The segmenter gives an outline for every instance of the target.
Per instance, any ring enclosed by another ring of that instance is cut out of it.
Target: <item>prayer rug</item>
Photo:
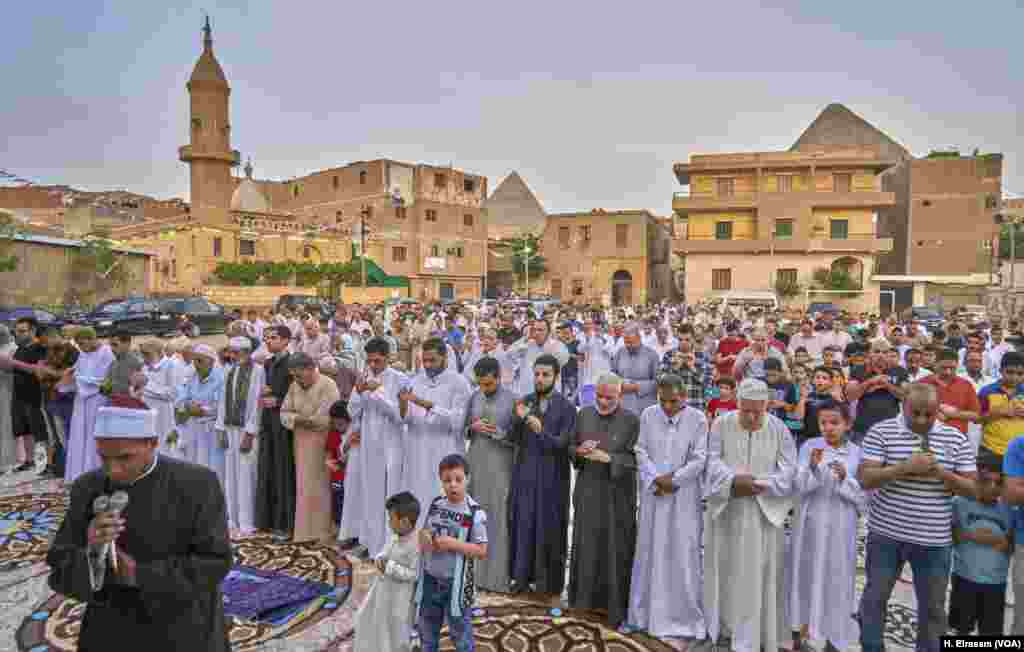
[[[62,493],[47,493],[43,494],[23,494],[0,497],[0,572],[26,567],[45,559],[50,541],[55,534],[63,519],[67,508],[67,497]]]
[[[268,535],[257,535],[233,542],[236,563],[223,585],[230,641],[234,650],[254,650],[265,644],[295,636],[332,616],[348,597],[351,586],[351,565],[331,548],[317,543],[278,542]],[[51,594],[22,623],[16,635],[18,649],[23,651],[40,650],[71,652],[76,649],[78,632],[85,605],[58,594]]]

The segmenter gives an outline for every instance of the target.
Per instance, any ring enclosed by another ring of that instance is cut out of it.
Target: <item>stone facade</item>
[[[669,230],[652,214],[644,210],[626,211],[606,211],[598,209],[590,212],[553,214],[548,216],[541,242],[541,250],[545,260],[546,272],[542,279],[536,279],[552,298],[567,303],[641,304],[673,298],[670,263],[671,236]],[[531,290],[537,287],[531,281]]]

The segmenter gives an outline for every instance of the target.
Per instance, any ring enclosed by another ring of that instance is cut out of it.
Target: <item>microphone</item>
[[[106,512],[109,510],[110,502],[110,497],[106,495],[98,495],[93,502],[93,510],[94,514],[98,514]],[[108,550],[105,545],[100,556],[104,560],[108,551]]]
[[[110,511],[115,516],[119,516],[127,506],[129,502],[129,496],[125,491],[119,490],[110,496],[108,505]],[[112,566],[116,572],[118,565],[117,549],[113,541],[110,545],[110,550]]]

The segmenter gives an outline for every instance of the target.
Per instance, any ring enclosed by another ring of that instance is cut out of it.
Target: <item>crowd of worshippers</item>
[[[1018,323],[949,326],[933,333],[913,321],[701,309],[664,305],[618,311],[557,308],[541,316],[525,311],[340,306],[332,319],[288,313],[233,321],[228,346],[220,352],[183,336],[165,343],[117,336],[103,345],[88,327],[62,334],[40,333],[31,319],[17,322],[15,351],[0,328],[0,363],[13,385],[0,425],[19,445],[6,455],[30,466],[33,441],[50,450],[48,471],[71,481],[97,466],[96,415],[105,406],[153,410],[161,454],[211,468],[223,487],[229,528],[243,534],[261,529],[299,541],[337,541],[354,556],[372,559],[395,586],[416,583],[425,648],[424,619],[447,619],[456,637],[472,636],[468,610],[456,609],[474,589],[542,595],[555,604],[567,588],[569,607],[600,611],[611,625],[661,638],[728,640],[733,650],[757,650],[821,640],[841,651],[858,640],[865,650],[882,650],[889,595],[907,563],[913,571],[920,649],[936,650],[948,627],[958,632],[1002,633],[1010,564],[1024,529],[1018,506],[1024,500],[1024,364]],[[856,604],[857,538],[861,519],[866,519],[866,587]],[[412,572],[420,555],[440,556],[433,584]],[[413,623],[381,617],[399,641]],[[464,494],[451,494],[445,474],[464,475]],[[1024,633],[1024,600],[1017,600],[1013,628]],[[468,583],[461,580],[465,558],[477,558]],[[460,547],[446,542],[465,527]]]

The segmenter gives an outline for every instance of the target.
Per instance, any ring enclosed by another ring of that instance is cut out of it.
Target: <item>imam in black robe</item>
[[[568,598],[571,607],[590,610],[602,609],[607,611],[609,625],[618,626],[627,619],[637,526],[637,489],[636,462],[633,450],[639,435],[639,417],[620,406],[614,413],[602,417],[593,406],[582,409],[578,415],[574,436],[569,445],[570,452],[587,440],[597,440],[599,449],[609,454],[611,461],[605,464],[576,457],[574,462],[578,470],[573,497],[574,516],[573,549],[571,560]]]
[[[293,432],[282,425],[280,417],[280,407],[284,402],[292,381],[288,365],[290,354],[283,353],[275,356],[265,362],[266,384],[271,390],[271,394],[277,401],[276,407],[262,409],[258,457],[258,472],[255,496],[255,516],[257,529],[291,534],[294,529],[296,505],[296,487]]]
[[[559,393],[552,390],[546,412],[541,416],[538,412],[538,398],[534,392],[523,399],[533,414],[540,416],[543,426],[541,433],[535,433],[521,420],[514,416],[508,441],[518,447],[512,478],[509,501],[510,576],[520,590],[525,590],[534,582],[538,593],[560,594],[564,585],[569,515],[570,469],[571,460],[567,447],[575,429],[576,409]]]
[[[111,650],[144,650],[148,652],[227,652],[229,646],[220,585],[232,565],[224,496],[216,475],[208,468],[167,457],[158,457],[155,468],[126,490],[131,500],[123,513],[127,527],[118,540],[120,546],[137,561],[136,586],[120,585],[109,566],[102,590],[93,592],[87,555],[87,529],[94,516],[92,505],[95,497],[112,492],[103,470],[94,470],[79,477],[72,486],[67,514],[46,557],[51,569],[49,585],[56,592],[87,604],[78,639],[78,652],[107,652]]]

